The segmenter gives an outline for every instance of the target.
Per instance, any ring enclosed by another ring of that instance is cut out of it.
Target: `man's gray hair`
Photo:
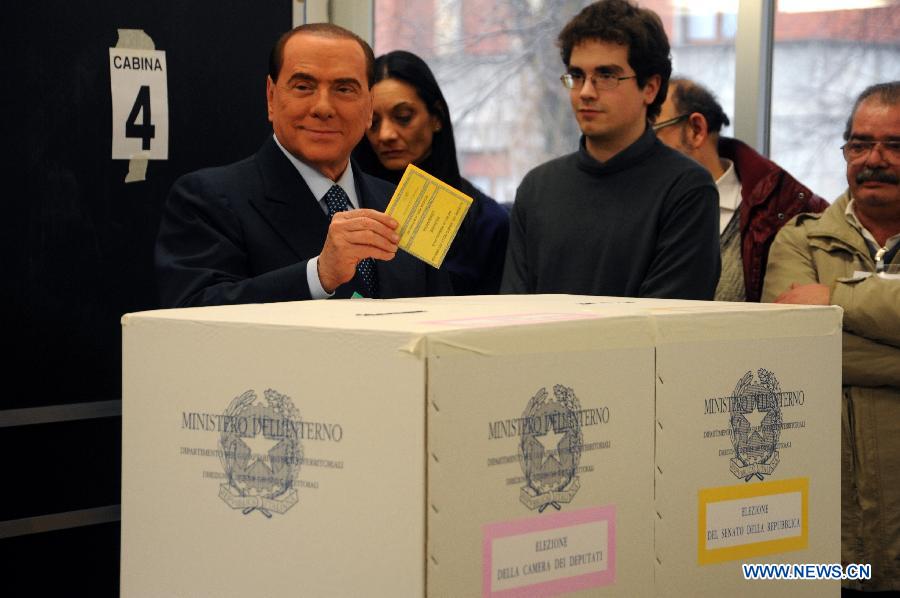
[[[848,118],[843,136],[845,141],[849,139],[852,132],[852,123],[859,106],[866,100],[872,97],[876,97],[883,105],[895,106],[900,104],[900,81],[892,81],[890,82],[880,83],[869,86],[861,93],[855,102],[849,118]]]

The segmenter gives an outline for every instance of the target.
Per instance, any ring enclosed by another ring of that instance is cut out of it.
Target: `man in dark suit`
[[[283,35],[272,50],[267,81],[268,116],[275,133],[255,155],[231,165],[194,172],[179,179],[172,188],[162,220],[155,256],[162,305],[168,307],[284,301],[359,295],[383,298],[449,294],[450,288],[445,275],[405,253],[398,253],[397,222],[384,213],[394,186],[360,172],[350,161],[351,150],[359,142],[372,120],[371,84],[374,78],[374,57],[370,46],[348,30],[329,24],[303,25]]]

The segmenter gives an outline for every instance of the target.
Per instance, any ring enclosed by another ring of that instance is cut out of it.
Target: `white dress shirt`
[[[720,221],[720,234],[722,234],[736,211],[737,211],[741,202],[741,183],[735,170],[733,162],[724,158],[720,160],[725,173],[715,182],[719,193]]]
[[[273,135],[276,144],[295,167],[318,202],[322,210],[327,214],[328,210],[324,197],[333,185],[337,184],[344,190],[348,197],[351,205],[351,209],[357,209],[360,205],[356,192],[355,183],[352,169],[349,164],[342,175],[336,182],[326,177],[310,166],[298,159],[281,145],[277,137]],[[327,293],[323,288],[319,279],[317,266],[319,255],[308,261],[306,270],[307,280],[312,299],[322,299],[330,297],[335,293]]]

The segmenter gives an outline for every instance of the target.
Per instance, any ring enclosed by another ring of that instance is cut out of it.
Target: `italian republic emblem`
[[[780,404],[781,391],[778,381],[772,373],[764,369],[758,369],[758,378],[754,379],[752,371],[748,371],[738,382],[733,392],[730,421],[735,458],[731,459],[730,469],[735,477],[743,478],[746,483],[755,477],[762,481],[764,475],[772,475],[779,462],[779,454],[776,448],[781,429],[782,415]]]
[[[233,399],[225,413],[226,424],[220,436],[221,461],[227,481],[220,485],[219,496],[231,509],[241,509],[245,516],[257,510],[269,519],[273,513],[283,514],[299,501],[294,484],[304,454],[295,423],[299,421],[299,414],[289,397],[268,388],[264,393],[265,402],[257,402],[257,394],[252,389]]]
[[[571,502],[580,487],[579,479],[576,474],[582,450],[582,433],[578,416],[581,406],[572,388],[554,385],[552,400],[545,388],[541,388],[530,400],[523,415],[524,431],[521,436],[519,451],[519,462],[527,482],[520,490],[520,501],[531,510],[537,509],[541,513],[549,506],[561,510],[561,504]]]

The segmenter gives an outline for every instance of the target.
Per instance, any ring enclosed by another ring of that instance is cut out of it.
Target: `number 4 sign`
[[[112,103],[112,159],[138,159],[168,160],[168,102],[165,51],[109,48]]]

